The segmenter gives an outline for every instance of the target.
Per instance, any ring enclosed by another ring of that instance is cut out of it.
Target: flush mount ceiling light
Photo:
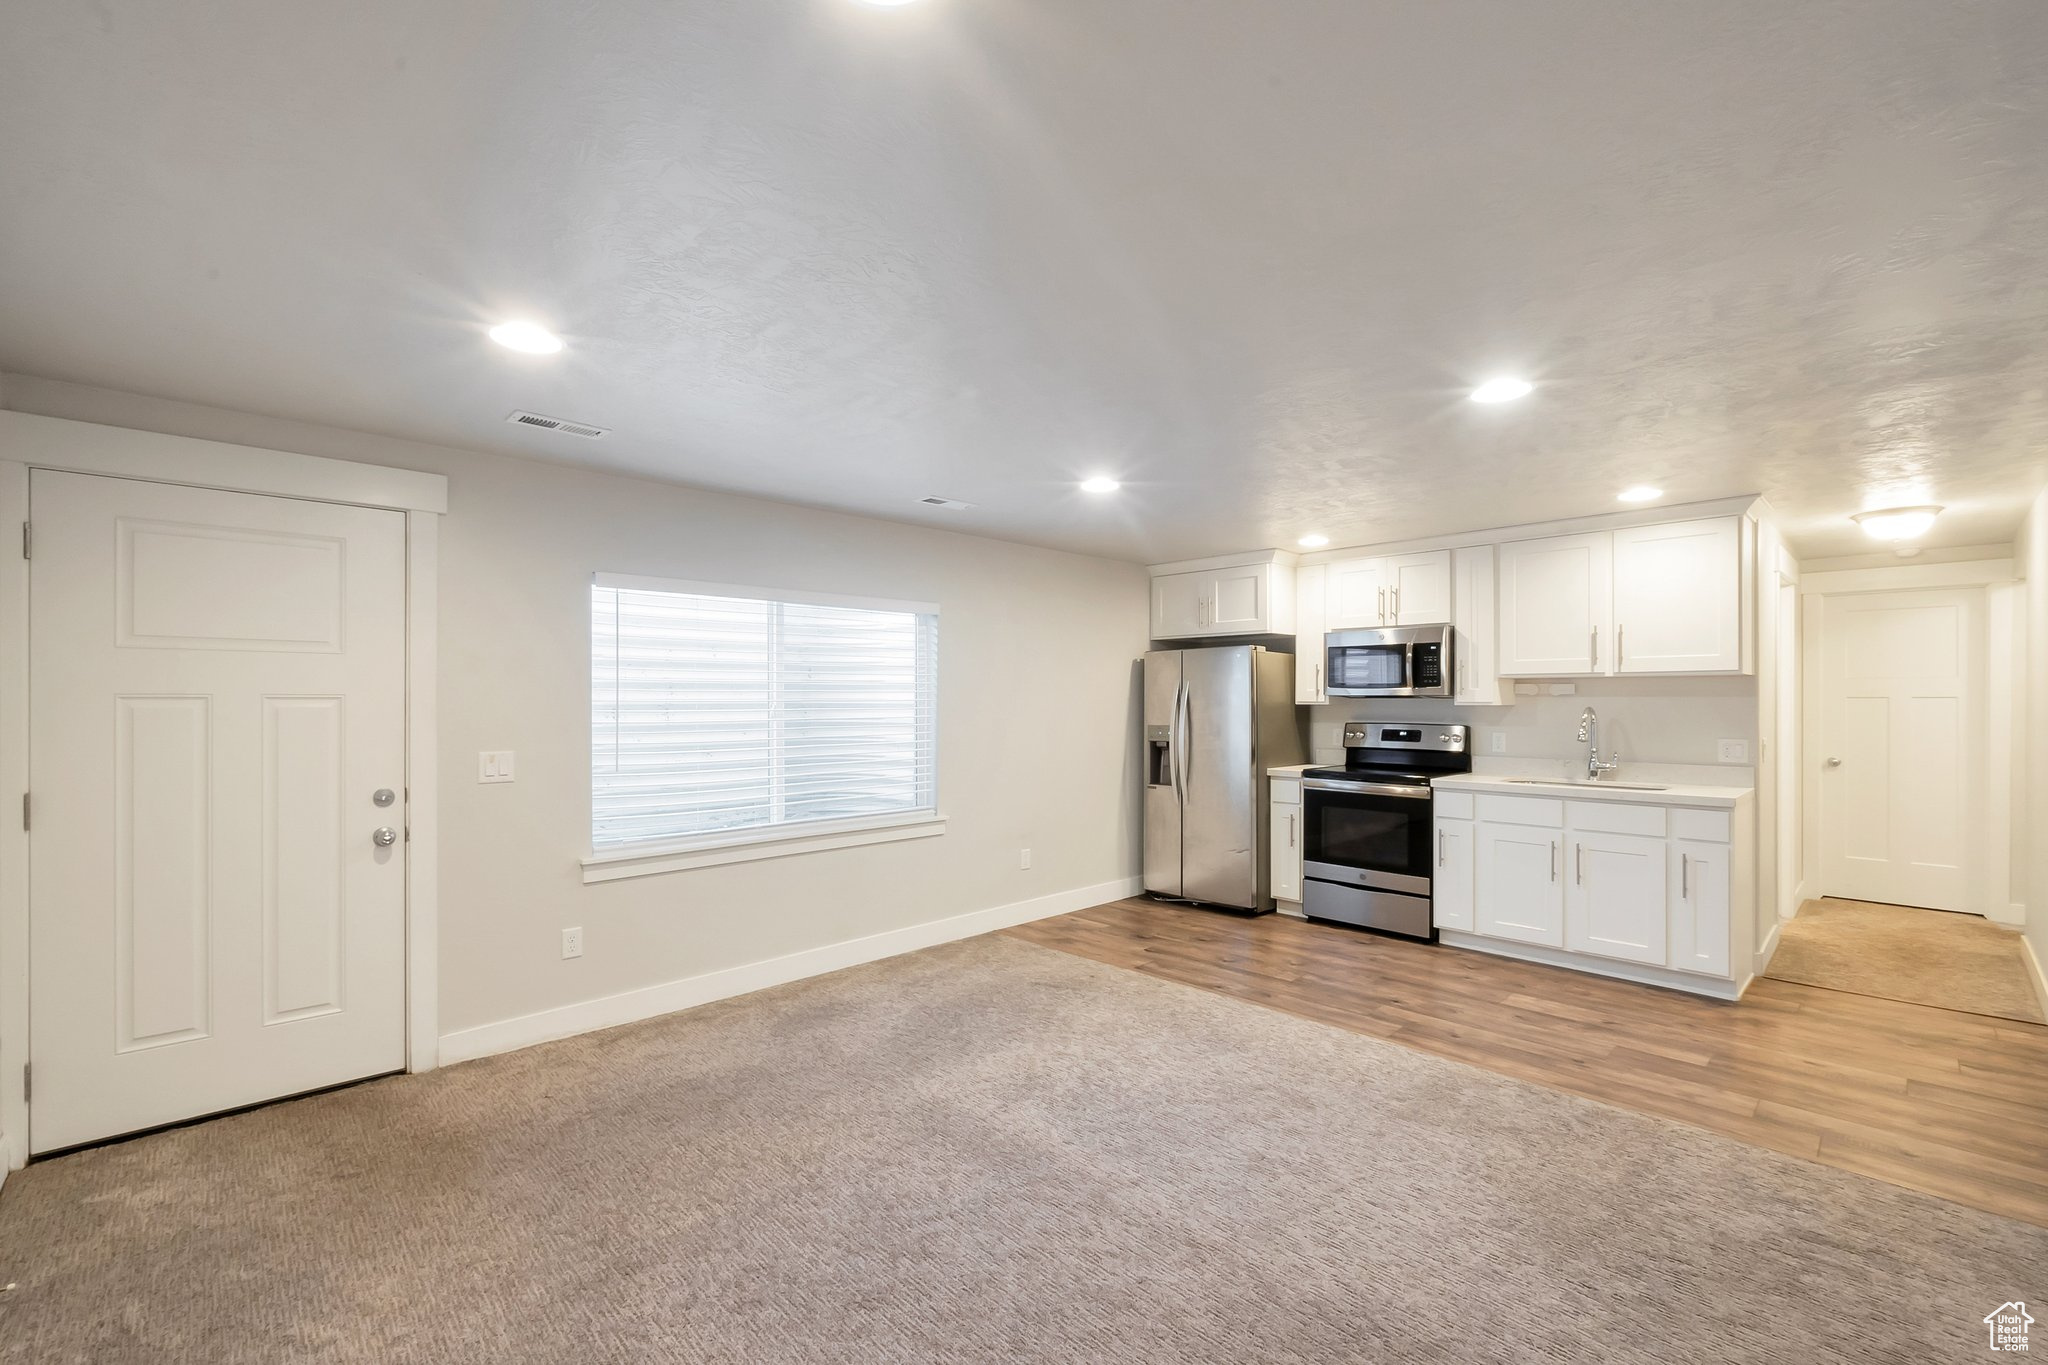
[[[1103,494],[1117,491],[1121,486],[1120,482],[1106,476],[1094,476],[1082,481],[1080,485],[1082,490],[1090,493]]]
[[[1622,491],[1618,496],[1618,500],[1627,503],[1640,503],[1653,501],[1663,496],[1663,490],[1649,486],[1635,486]]]
[[[552,354],[562,351],[565,345],[560,338],[547,329],[532,321],[516,320],[503,323],[490,329],[488,335],[495,342],[510,349],[529,354]]]
[[[1299,538],[1298,545],[1305,548],[1320,548],[1329,544],[1329,537],[1325,535],[1312,533]]]
[[[871,7],[891,8],[916,3],[916,0],[858,0],[858,2]]]
[[[1533,391],[1533,385],[1528,381],[1512,377],[1497,377],[1484,382],[1470,393],[1471,400],[1483,404],[1495,404],[1513,401],[1526,396]]]
[[[1915,539],[1926,532],[1943,509],[1937,505],[1916,506],[1875,510],[1855,514],[1851,519],[1860,525],[1867,535],[1880,541],[1893,542]]]

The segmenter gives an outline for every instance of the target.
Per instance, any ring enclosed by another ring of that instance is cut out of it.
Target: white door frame
[[[0,410],[0,893],[0,1159],[0,1169],[20,1168],[28,1157],[29,1103],[21,1080],[29,1054],[29,919],[28,838],[12,808],[28,790],[28,561],[12,541],[29,517],[29,470],[40,468],[402,511],[406,517],[406,765],[408,835],[406,885],[406,1069],[431,1071],[438,1063],[436,668],[438,529],[448,502],[445,476]]]
[[[1819,667],[1829,599],[1926,589],[1984,589],[1986,601],[1985,734],[1986,818],[1974,832],[1975,849],[1985,873],[1976,882],[1969,911],[2012,926],[2025,922],[2025,906],[2011,900],[2012,737],[2021,700],[2010,673],[1988,667],[1991,662],[2012,656],[2018,597],[2013,560],[2000,558],[1806,573],[1798,580],[1802,606],[1800,680],[1802,694],[1801,817],[1802,883],[1807,896],[1824,887],[1821,862],[1822,792],[1827,784],[1817,779],[1825,756],[1816,745],[1823,728],[1823,668]]]

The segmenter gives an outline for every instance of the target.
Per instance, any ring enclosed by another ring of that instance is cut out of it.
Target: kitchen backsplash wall
[[[1341,729],[1345,720],[1459,722],[1471,726],[1475,762],[1484,769],[1489,759],[1564,760],[1583,758],[1587,747],[1576,739],[1580,714],[1590,704],[1599,716],[1602,754],[1619,749],[1625,764],[1708,765],[1724,769],[1731,784],[1748,784],[1755,759],[1759,719],[1756,682],[1753,677],[1573,679],[1574,695],[1548,696],[1549,681],[1536,683],[1546,694],[1516,697],[1513,706],[1463,707],[1435,699],[1345,699],[1310,708],[1310,741],[1316,762],[1342,762]],[[1717,742],[1725,739],[1740,740],[1747,746],[1743,764],[1721,764]],[[1505,752],[1495,752],[1494,736],[1505,736]]]

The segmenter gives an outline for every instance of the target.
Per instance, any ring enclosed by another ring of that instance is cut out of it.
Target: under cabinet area
[[[1549,795],[1544,784],[1519,793],[1499,779],[1480,779],[1482,790],[1449,790],[1440,779],[1435,796],[1434,922],[1444,942],[1712,994],[1733,996],[1745,981],[1754,945],[1749,904],[1735,899],[1738,863],[1748,852],[1734,837],[1747,797],[1710,809],[1661,804],[1651,792],[1643,801]]]

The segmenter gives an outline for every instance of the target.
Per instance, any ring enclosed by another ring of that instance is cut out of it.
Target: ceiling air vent
[[[513,411],[507,419],[509,423],[572,435],[587,439],[598,439],[608,434],[608,429],[525,411]]]
[[[918,505],[956,511],[969,509],[973,504],[962,501],[933,495],[917,499]]]

